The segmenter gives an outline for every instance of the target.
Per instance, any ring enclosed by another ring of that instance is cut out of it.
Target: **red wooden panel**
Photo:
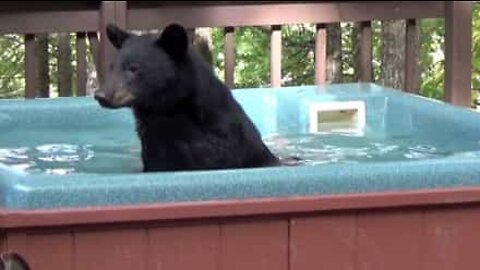
[[[357,218],[357,267],[354,269],[365,270],[387,269],[390,270],[413,270],[420,269],[421,252],[422,218],[422,214],[420,211],[412,212],[395,212],[391,213],[382,211],[378,213],[371,213],[359,214]]]
[[[479,254],[480,246],[480,207],[468,209],[460,209],[429,211],[425,212],[424,221],[424,243],[423,269],[447,270],[470,270],[479,269],[480,265],[480,258]]]
[[[73,235],[70,233],[61,233],[55,234],[43,234],[27,235],[27,252],[28,256],[27,260],[31,267],[36,270],[66,270],[73,269]]]
[[[206,225],[202,226],[192,226],[172,227],[153,229],[149,231],[148,242],[148,269],[152,270],[156,269],[169,270],[177,269],[180,270],[186,269],[207,270],[213,270],[218,269],[219,254],[220,248],[220,230],[218,225]]]
[[[139,270],[146,269],[146,259],[145,257],[146,251],[145,247],[146,243],[146,232],[143,230],[116,230],[113,231],[79,232],[75,234],[75,269],[87,270],[92,269],[111,269],[134,270]]]
[[[155,8],[138,8],[130,9],[128,13],[128,21],[131,29],[153,29],[164,26],[173,21],[179,22],[187,27],[208,27],[239,26],[281,25],[305,23],[330,23],[346,21],[390,20],[410,18],[420,18],[443,17],[443,2],[409,1],[363,1],[359,2],[349,1],[310,3],[276,3],[257,5],[253,4],[247,5],[240,5],[234,1],[229,5],[225,5],[226,1],[222,1],[225,6],[219,5],[167,5]]]
[[[23,33],[27,34],[44,33],[48,32],[52,33],[57,32],[67,32],[90,31],[96,30],[98,26],[98,11],[94,10],[61,11],[44,10],[46,11],[24,12],[2,12],[2,16],[0,16],[0,34]],[[44,8],[46,7],[50,8],[53,4],[43,2]],[[22,9],[24,9],[27,5],[19,2],[20,5],[23,4]]]
[[[7,235],[7,240],[6,238],[7,244],[7,250],[10,252],[14,252],[18,253],[23,256],[27,256],[27,238],[26,233],[22,232],[9,232]]]
[[[4,233],[0,234],[0,252],[4,252],[7,251],[7,239],[6,234],[2,234]]]
[[[347,270],[354,269],[355,257],[355,215],[329,215],[322,217],[301,218],[292,220],[290,226],[290,270],[310,270],[324,269]]]
[[[284,270],[288,269],[288,222],[283,220],[281,221],[248,222],[242,223],[231,223],[221,225],[221,248],[220,269],[225,270]]]
[[[26,233],[22,232],[8,232],[6,235],[6,243],[2,243],[6,246],[3,247],[4,251],[17,253],[19,255],[28,263],[29,259],[27,245],[27,237]]]
[[[26,210],[0,210],[0,228],[19,228],[45,226],[60,226],[94,224],[102,223],[139,222],[169,220],[179,220],[205,218],[220,218],[259,215],[279,215],[296,213],[329,212],[333,210],[356,209],[372,209],[398,207],[420,207],[426,205],[451,205],[480,203],[480,187],[461,187],[455,188],[376,192],[368,193],[360,193],[337,195],[320,195],[278,198],[256,198],[241,200],[229,200],[144,204],[136,205],[95,207],[95,212],[90,208],[85,208]]]
[[[316,84],[325,84],[326,78],[326,68],[327,46],[327,33],[325,24],[320,24],[316,26],[315,43],[315,78]]]

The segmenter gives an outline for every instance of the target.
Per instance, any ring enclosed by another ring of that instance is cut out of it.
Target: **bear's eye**
[[[137,73],[139,69],[140,68],[136,65],[130,65],[127,67],[127,71],[131,72],[132,73]]]

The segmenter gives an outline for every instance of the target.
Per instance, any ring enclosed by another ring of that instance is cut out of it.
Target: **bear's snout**
[[[104,92],[100,91],[96,91],[94,94],[94,97],[97,101],[102,107],[111,108],[112,106],[106,96]]]
[[[122,88],[114,91],[97,90],[94,95],[94,97],[101,106],[107,108],[113,109],[125,107],[130,107],[135,100],[135,96],[127,91],[126,89]]]

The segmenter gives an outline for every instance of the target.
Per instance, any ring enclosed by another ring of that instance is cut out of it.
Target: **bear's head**
[[[180,71],[187,61],[189,45],[188,38],[186,31],[180,24],[169,24],[160,35],[137,35],[123,30],[114,25],[109,24],[106,29],[108,39],[117,50],[116,55],[112,62],[106,75],[102,87],[95,92],[94,97],[102,107],[111,109],[136,106],[148,108],[153,106],[166,108],[172,105],[177,101],[188,95],[188,87],[180,87],[185,76],[179,76],[185,73]]]

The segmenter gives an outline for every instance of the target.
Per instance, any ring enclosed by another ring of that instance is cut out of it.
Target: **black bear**
[[[95,92],[94,97],[102,107],[113,109],[128,107],[132,109],[136,122],[136,128],[141,144],[143,172],[187,170],[201,170],[274,166],[279,165],[279,160],[265,145],[257,129],[233,96],[230,89],[217,78],[212,68],[189,44],[186,30],[180,24],[171,24],[163,29],[160,35],[149,34],[139,35],[127,32],[110,23],[106,29],[108,39],[118,51],[102,87]]]

